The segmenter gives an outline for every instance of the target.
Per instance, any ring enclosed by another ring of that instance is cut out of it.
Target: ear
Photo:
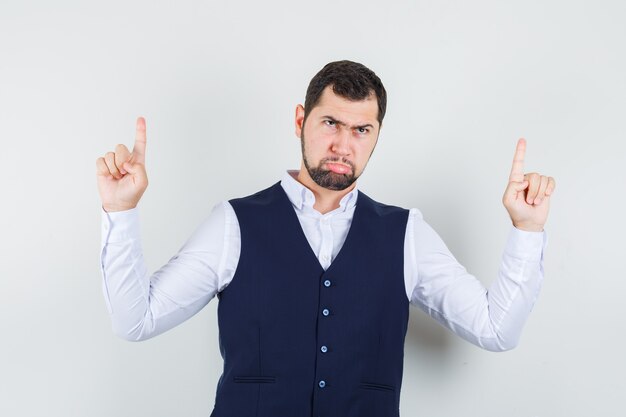
[[[296,107],[295,112],[295,132],[297,137],[301,139],[301,135],[304,121],[305,112],[304,107],[300,104],[299,103]]]

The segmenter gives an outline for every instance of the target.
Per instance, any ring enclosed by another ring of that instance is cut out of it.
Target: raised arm
[[[555,188],[554,179],[534,173],[524,175],[523,168],[526,143],[524,139],[519,139],[507,188],[503,197],[503,202],[513,222],[504,251],[497,277],[487,288],[458,262],[438,235],[424,220],[418,210],[412,209],[408,225],[406,242],[409,261],[407,270],[411,303],[418,306],[450,330],[474,344],[488,350],[501,351],[512,349],[517,345],[525,323],[537,299],[543,280],[543,253],[546,243],[546,236],[543,227],[547,218],[550,197]]]
[[[230,282],[238,261],[240,242],[239,227],[232,207],[226,201],[218,204],[173,257],[164,265],[151,275],[147,270],[142,251],[137,204],[147,186],[145,163],[146,130],[144,118],[138,118],[135,145],[131,154],[123,144],[116,145],[116,151],[97,159],[97,175],[99,191],[102,201],[102,221],[101,266],[103,294],[111,320],[114,333],[127,340],[138,341],[153,337],[183,322],[196,313]]]

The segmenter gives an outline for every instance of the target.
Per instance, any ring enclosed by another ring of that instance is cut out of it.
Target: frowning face
[[[352,101],[339,96],[332,91],[332,87],[328,85],[322,94],[318,103],[308,114],[305,123],[304,116],[304,109],[300,104],[296,109],[296,134],[301,139],[303,163],[311,179],[321,187],[332,190],[343,190],[351,186],[362,173],[376,145],[380,127],[377,117],[378,107],[376,97],[372,94],[366,100]]]

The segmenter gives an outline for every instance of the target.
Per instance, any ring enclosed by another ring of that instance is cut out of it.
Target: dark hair
[[[318,103],[324,89],[330,85],[335,94],[347,99],[355,101],[364,100],[374,92],[378,103],[378,114],[377,119],[381,126],[386,110],[386,91],[379,77],[372,71],[362,64],[346,60],[342,60],[328,63],[312,78],[307,89],[305,100],[305,121],[310,112]]]

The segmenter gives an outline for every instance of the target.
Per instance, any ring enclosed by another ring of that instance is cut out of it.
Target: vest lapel
[[[308,258],[313,258],[310,262],[314,262],[323,272],[324,270],[317,257],[310,245],[303,230],[294,208],[292,204],[279,182],[277,185],[278,190],[277,191],[282,201],[282,205],[285,212],[285,221],[290,222],[294,228],[298,230],[298,238],[299,244],[304,244],[307,248]],[[353,233],[355,222],[360,221],[360,212],[365,204],[365,199],[360,198],[363,194],[359,191],[351,224],[345,240],[336,257],[331,263],[326,271],[327,272],[331,271],[336,262],[346,256],[344,253],[347,252],[352,245]]]

